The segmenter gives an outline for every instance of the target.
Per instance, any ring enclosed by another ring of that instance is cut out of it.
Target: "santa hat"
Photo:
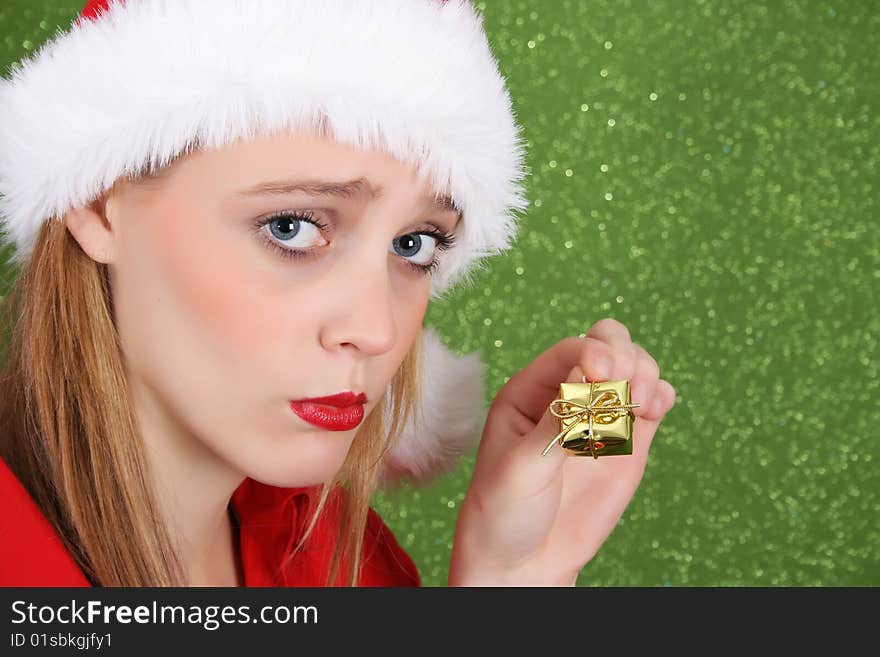
[[[441,255],[439,270],[431,278],[431,298],[437,299],[480,267],[482,260],[512,247],[519,212],[528,206],[523,187],[525,147],[505,83],[484,33],[481,15],[465,0],[90,0],[68,32],[60,32],[32,56],[11,67],[9,79],[0,79],[0,227],[16,248],[12,260],[27,261],[42,223],[97,198],[121,177],[161,167],[189,147],[220,148],[236,140],[298,127],[313,127],[320,116],[336,141],[383,151],[429,175],[436,192],[449,190],[463,216],[455,246]],[[475,447],[485,419],[483,365],[477,353],[460,357],[444,346],[432,328],[423,329],[422,407],[395,447],[386,455],[383,486],[405,479],[423,483],[452,468],[459,455]]]

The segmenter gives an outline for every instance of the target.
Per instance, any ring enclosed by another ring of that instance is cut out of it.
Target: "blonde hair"
[[[154,498],[142,442],[123,366],[123,358],[115,325],[107,266],[86,255],[62,222],[53,219],[43,224],[31,258],[17,277],[7,298],[0,303],[0,322],[7,345],[0,358],[0,454],[15,473],[58,534],[71,556],[92,584],[104,586],[184,586],[185,575]],[[351,587],[358,583],[364,534],[371,500],[377,486],[382,456],[398,438],[404,424],[418,406],[420,335],[391,382],[389,418],[382,398],[363,422],[339,473],[322,487],[319,501],[311,507],[307,530],[291,556],[305,544],[336,485],[347,489],[326,586],[341,579]]]

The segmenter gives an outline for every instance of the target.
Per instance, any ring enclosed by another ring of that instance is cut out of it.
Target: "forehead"
[[[458,211],[448,190],[436,189],[430,176],[420,171],[415,164],[404,162],[381,150],[360,148],[333,139],[327,135],[300,131],[279,133],[247,140],[238,140],[219,149],[196,149],[182,155],[160,172],[160,178],[178,172],[204,183],[233,187],[235,196],[243,199],[297,193],[346,199],[377,200],[401,190],[431,199],[436,210]]]
[[[244,198],[253,197],[279,196],[288,194],[301,193],[313,196],[330,197],[347,199],[360,198],[380,199],[386,192],[386,188],[382,185],[374,183],[363,177],[346,181],[328,181],[317,178],[305,180],[281,179],[258,183],[246,189],[237,192],[236,196]],[[458,211],[451,196],[430,194],[431,205],[438,211]]]

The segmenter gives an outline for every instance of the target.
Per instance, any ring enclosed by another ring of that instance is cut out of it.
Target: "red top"
[[[324,586],[333,550],[337,525],[345,490],[337,487],[328,502],[309,539],[285,569],[281,570],[282,564],[306,529],[308,497],[317,494],[318,488],[277,488],[246,479],[232,496],[231,506],[240,523],[238,533],[245,586],[254,587],[264,586],[317,587]],[[4,461],[0,461],[0,586],[90,586],[89,582],[75,563],[50,524]],[[362,552],[362,570],[358,585],[364,587],[421,586],[417,567],[376,512],[370,507]],[[341,575],[335,584],[344,585]]]

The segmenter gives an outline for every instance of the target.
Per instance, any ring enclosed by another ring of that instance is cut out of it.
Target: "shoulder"
[[[4,460],[0,458],[0,547],[0,586],[89,586],[88,581],[78,567],[52,526]]]

